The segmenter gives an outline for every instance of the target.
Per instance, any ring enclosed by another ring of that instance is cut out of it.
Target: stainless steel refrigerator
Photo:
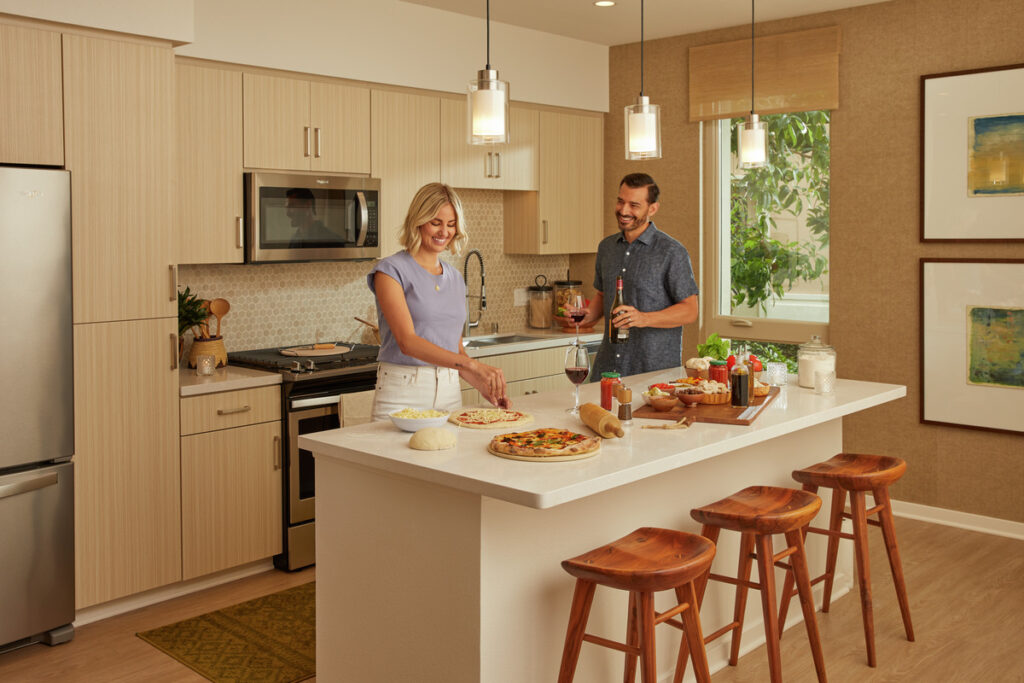
[[[0,167],[0,651],[36,641],[54,644],[72,639],[74,612],[74,484],[73,477],[74,427],[70,177],[68,171],[30,168]]]

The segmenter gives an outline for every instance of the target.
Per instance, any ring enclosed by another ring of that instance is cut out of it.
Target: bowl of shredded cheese
[[[408,407],[391,413],[389,416],[395,426],[404,431],[413,432],[426,427],[438,427],[444,425],[447,421],[450,414],[446,411],[431,409],[419,409]]]

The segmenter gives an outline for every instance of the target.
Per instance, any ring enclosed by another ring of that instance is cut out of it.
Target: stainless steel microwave
[[[375,178],[320,174],[245,172],[246,262],[254,263],[352,260],[380,258],[380,239],[378,215],[380,196],[380,180]]]

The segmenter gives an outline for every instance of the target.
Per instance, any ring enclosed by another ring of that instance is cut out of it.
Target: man
[[[288,247],[293,248],[315,246],[315,243],[325,243],[324,246],[333,246],[341,241],[338,236],[331,232],[316,215],[315,197],[308,188],[294,188],[287,190],[285,204],[286,214],[295,230]]]
[[[687,250],[676,240],[658,229],[651,220],[659,208],[659,189],[652,177],[641,172],[624,176],[620,184],[615,211],[619,232],[604,238],[599,245],[596,259],[594,285],[596,292],[580,325],[587,326],[606,316],[612,326],[629,329],[628,342],[621,344],[610,344],[607,327],[590,376],[596,382],[603,372],[617,372],[623,375],[633,375],[681,365],[682,326],[698,319],[698,289]],[[611,311],[617,276],[623,276],[625,304]]]

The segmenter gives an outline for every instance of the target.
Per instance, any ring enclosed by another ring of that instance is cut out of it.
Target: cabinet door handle
[[[178,341],[178,336],[174,333],[169,333],[172,353],[171,368],[169,368],[173,371],[178,369],[179,348]]]
[[[282,466],[281,455],[281,437],[276,435],[273,438],[273,451],[274,449],[273,466],[273,470],[280,470]]]
[[[237,232],[236,239],[236,245],[239,249],[243,248],[244,242],[244,232],[243,217],[239,216],[236,219]]]
[[[169,301],[173,302],[176,301],[177,295],[177,266],[172,264],[169,267],[170,291]]]
[[[491,177],[490,166],[491,158],[491,154],[489,151],[484,158],[484,163],[485,177]]]
[[[542,220],[542,226],[543,230],[542,239],[542,244],[548,244],[548,220]]]
[[[235,408],[225,409],[217,409],[217,415],[222,416],[241,413],[247,412],[251,411],[251,406],[247,405],[243,405],[245,406]]]
[[[501,169],[501,152],[494,152],[497,161],[496,172],[494,177],[500,178],[502,174]]]
[[[314,128],[315,152],[314,156],[317,158],[321,158],[321,142],[322,138],[321,129],[318,127]]]
[[[304,127],[305,142],[304,149],[304,156],[309,158],[311,153],[310,150],[311,146],[310,137],[310,127],[306,126],[308,127]]]

